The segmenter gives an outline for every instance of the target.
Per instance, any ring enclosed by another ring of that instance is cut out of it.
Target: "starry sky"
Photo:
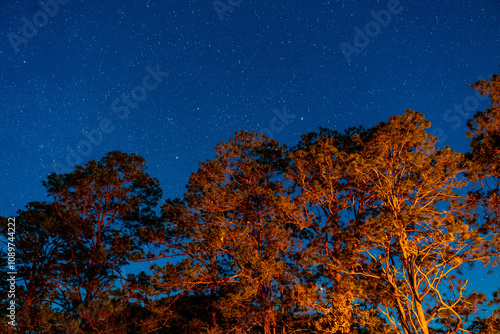
[[[145,1],[111,0],[104,2],[77,0],[45,0],[45,8],[35,1],[2,0],[0,4],[0,140],[2,187],[0,198],[0,215],[11,215],[31,201],[47,199],[41,182],[49,173],[69,171],[74,164],[100,158],[111,150],[144,155],[151,175],[158,178],[166,198],[182,195],[189,175],[198,168],[198,163],[212,157],[215,145],[242,129],[262,132],[288,145],[297,144],[300,134],[316,130],[320,126],[338,130],[360,125],[371,127],[408,108],[422,112],[433,123],[433,130],[441,139],[440,144],[464,151],[469,147],[465,136],[467,116],[488,106],[488,101],[479,99],[469,86],[480,77],[487,78],[500,70],[500,3],[496,1],[356,1],[259,1],[249,0]]]
[[[465,152],[468,148],[466,120],[478,110],[484,110],[490,102],[475,94],[469,85],[500,71],[500,2],[496,0],[415,1],[401,0],[362,1],[206,0],[173,1],[169,0],[110,0],[106,1],[58,0],[29,1],[25,0],[0,0],[0,173],[1,177],[0,216],[12,216],[29,202],[48,200],[41,182],[51,173],[70,171],[73,165],[102,158],[109,151],[118,150],[145,156],[150,175],[158,178],[166,198],[181,197],[191,171],[196,171],[200,162],[213,157],[215,145],[242,129],[260,131],[284,144],[295,145],[302,134],[324,127],[341,131],[351,126],[371,127],[408,108],[421,112],[432,122],[432,130],[440,139],[439,145]]]

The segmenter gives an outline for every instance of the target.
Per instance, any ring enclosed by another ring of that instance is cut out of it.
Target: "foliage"
[[[158,218],[156,207],[162,195],[158,181],[147,174],[143,157],[112,151],[99,161],[91,161],[67,174],[51,174],[44,183],[51,201],[30,203],[17,214],[17,269],[18,331],[29,333],[354,333],[420,333],[425,334],[500,333],[499,289],[489,301],[482,292],[472,290],[462,272],[476,265],[498,266],[500,251],[500,75],[471,86],[491,98],[491,108],[477,113],[468,123],[471,152],[464,154],[436,146],[436,139],[428,134],[430,123],[421,113],[409,110],[371,128],[349,128],[343,133],[322,128],[306,135],[291,149],[260,134],[242,131],[216,146],[215,158],[204,162],[190,177],[184,197],[165,200]],[[122,267],[133,262],[152,261],[151,271],[121,276]],[[2,262],[2,302],[7,302],[7,273]],[[2,235],[7,235],[7,219],[1,218]],[[0,332],[13,331],[3,323]]]

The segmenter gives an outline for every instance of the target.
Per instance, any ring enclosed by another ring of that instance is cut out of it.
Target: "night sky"
[[[159,179],[166,198],[181,197],[191,171],[196,171],[199,162],[214,157],[214,146],[242,129],[263,132],[284,144],[295,145],[302,134],[324,127],[337,130],[360,125],[371,127],[408,108],[421,112],[432,122],[432,131],[441,138],[439,144],[463,152],[468,149],[466,120],[477,111],[488,107],[489,101],[477,97],[469,86],[481,77],[488,79],[500,70],[500,4],[499,0],[419,1],[257,1],[253,0],[141,1],[118,0],[98,1],[70,0],[46,0],[46,15],[38,1],[0,0],[0,127],[1,175],[0,216],[12,216],[30,201],[48,200],[41,182],[52,172],[68,172],[73,165],[102,158],[109,151],[117,150],[145,157],[150,175]]]

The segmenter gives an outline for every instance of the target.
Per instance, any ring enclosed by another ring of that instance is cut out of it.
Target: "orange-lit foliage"
[[[472,153],[466,155],[435,146],[436,139],[427,134],[430,123],[420,113],[409,110],[369,129],[351,128],[343,134],[325,129],[304,136],[292,150],[262,135],[240,131],[230,141],[217,145],[215,158],[200,164],[200,169],[191,175],[184,199],[168,199],[162,207],[162,217],[157,217],[154,211],[161,194],[158,182],[145,173],[144,158],[113,151],[100,161],[92,161],[68,174],[52,174],[44,184],[53,201],[49,203],[31,203],[16,217],[22,221],[19,237],[19,303],[25,306],[18,315],[20,331],[39,333],[282,333],[399,333],[410,334],[499,333],[500,309],[484,318],[474,318],[487,299],[480,291],[473,291],[462,276],[462,268],[489,262],[497,266],[500,249],[500,110],[500,76],[495,76],[489,81],[481,81],[472,86],[491,97],[492,107],[476,114],[469,123]],[[152,266],[153,274],[142,273],[122,278],[120,269],[129,262],[159,259],[170,258],[168,264]],[[500,303],[498,292],[489,305]],[[5,290],[6,270],[0,271]],[[144,251],[144,245],[159,253]]]

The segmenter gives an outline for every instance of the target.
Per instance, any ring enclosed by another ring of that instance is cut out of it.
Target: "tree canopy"
[[[500,333],[500,290],[492,296],[471,287],[463,271],[482,265],[497,271],[500,247],[500,76],[496,75],[488,81],[482,80],[471,86],[491,99],[491,107],[478,113],[468,122],[471,151],[462,153],[437,145],[437,139],[429,134],[430,122],[419,112],[409,110],[371,128],[351,128],[342,133],[323,128],[303,135],[297,145],[289,148],[259,133],[241,131],[215,148],[215,158],[200,163],[200,168],[191,174],[183,198],[168,198],[159,206],[162,194],[158,180],[148,175],[144,158],[116,151],[76,168],[69,174],[50,174],[44,184],[51,201],[30,203],[14,218],[21,223],[17,231],[18,268],[17,285],[17,330],[28,333],[300,333],[398,333],[409,334]],[[122,267],[141,260],[154,262],[149,271],[122,276]],[[13,331],[4,313],[3,332]],[[2,284],[7,292],[7,271],[1,270]],[[2,227],[6,236],[7,218],[2,218]],[[9,298],[3,292],[2,302]],[[500,287],[493,279],[492,287]]]

